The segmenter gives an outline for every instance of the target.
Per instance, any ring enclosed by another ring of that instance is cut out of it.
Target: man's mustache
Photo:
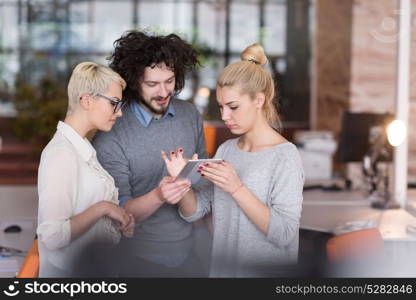
[[[166,97],[158,96],[152,97],[151,100],[160,101],[158,100],[163,100],[169,98],[173,95],[173,93],[169,93]]]

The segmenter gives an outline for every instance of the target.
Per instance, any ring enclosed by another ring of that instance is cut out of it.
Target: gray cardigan
[[[299,227],[303,195],[304,174],[301,159],[295,146],[291,143],[284,143],[259,152],[247,152],[240,149],[237,144],[238,139],[231,139],[221,145],[214,157],[226,160],[233,165],[245,186],[261,201],[270,207],[270,221],[267,235],[263,234],[247,217],[228,193],[213,185],[197,193],[197,212],[192,216],[183,218],[190,222],[200,219],[209,211],[212,203],[213,222],[214,232],[210,277],[246,277],[273,276],[277,274],[279,265],[293,264],[297,262],[298,248]]]

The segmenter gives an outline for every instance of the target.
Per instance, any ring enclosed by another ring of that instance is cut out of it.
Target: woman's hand
[[[164,151],[161,151],[161,156],[165,163],[168,172],[170,176],[176,178],[180,172],[186,164],[189,159],[182,156],[184,152],[182,148],[178,148],[174,151],[170,151],[169,154],[169,158]],[[198,159],[198,154],[194,154],[191,159]]]
[[[220,163],[211,163],[209,162],[205,163],[199,167],[198,172],[205,178],[209,180],[226,192],[232,194],[243,185],[237,173],[232,165],[227,162],[223,161]]]
[[[121,232],[125,237],[130,238],[133,236],[134,232],[135,225],[135,221],[133,216],[132,214],[128,214],[129,216],[129,221],[127,225],[125,227],[121,228],[120,229]]]
[[[127,213],[125,209],[114,203],[107,201],[103,201],[105,206],[105,210],[104,215],[108,217],[114,221],[119,225],[118,229],[126,228],[126,227],[130,225],[131,221],[131,215]]]

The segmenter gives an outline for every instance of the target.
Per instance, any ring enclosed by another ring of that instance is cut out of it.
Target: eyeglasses
[[[114,112],[112,113],[116,113],[118,112],[124,107],[127,102],[127,101],[120,100],[116,98],[111,98],[106,96],[99,93],[97,93],[93,95],[99,97],[100,97],[105,99],[109,101],[114,107]]]

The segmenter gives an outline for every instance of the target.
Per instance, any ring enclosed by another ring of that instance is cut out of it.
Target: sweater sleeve
[[[271,196],[269,201],[270,209],[270,220],[267,235],[268,240],[277,246],[282,247],[289,245],[297,235],[299,229],[303,196],[304,173],[301,160],[296,148],[293,147],[294,151],[289,152],[278,162],[274,176],[274,184],[271,190]]]
[[[195,191],[195,195],[197,200],[197,207],[195,212],[194,215],[186,217],[182,215],[182,214],[179,209],[179,213],[180,215],[185,221],[189,222],[193,222],[198,220],[202,218],[208,213],[211,211],[211,202],[213,198],[214,191],[214,187],[212,183],[207,181],[203,188],[200,189]]]
[[[96,150],[98,159],[103,168],[115,179],[115,184],[118,188],[120,204],[122,207],[126,201],[132,198],[132,190],[129,179],[131,175],[131,173],[128,160],[117,136],[114,131],[108,132],[97,132],[93,141],[93,145]]]
[[[55,250],[67,246],[71,241],[70,218],[73,214],[73,203],[76,202],[77,192],[77,160],[75,154],[69,150],[64,148],[56,148],[46,153],[42,160],[39,170],[38,179],[39,209],[39,224],[37,230],[37,234],[40,241],[50,250]]]
[[[204,184],[197,187],[195,191],[197,202],[197,206],[195,214],[191,216],[186,217],[182,215],[179,211],[181,217],[188,222],[193,222],[202,218],[211,211],[211,208],[215,193],[215,188],[213,183],[209,181],[204,179]],[[214,157],[215,158],[222,158],[223,152],[223,143],[218,149]]]

